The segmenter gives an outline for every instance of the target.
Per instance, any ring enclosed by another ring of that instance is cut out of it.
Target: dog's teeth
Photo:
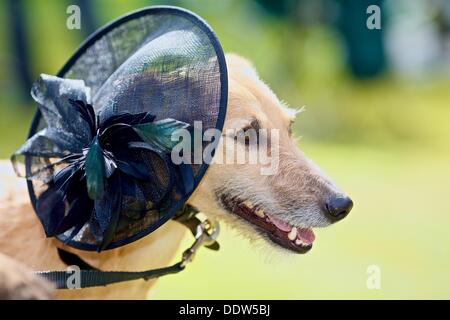
[[[300,239],[296,239],[295,242],[296,245],[304,245],[304,244]]]
[[[259,217],[264,218],[265,216],[265,214],[263,210],[261,209],[257,209],[259,210],[256,210],[255,214]]]
[[[288,239],[292,241],[296,239],[297,235],[297,229],[296,227],[292,227],[291,231],[288,234]]]
[[[250,201],[247,200],[243,202],[244,205],[251,209],[253,209],[254,206],[253,205]]]

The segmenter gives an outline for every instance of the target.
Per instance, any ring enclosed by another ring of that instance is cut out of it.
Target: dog
[[[0,300],[32,300],[53,299],[54,295],[54,292],[51,284],[40,277],[33,275],[30,270],[18,262],[0,253]]]
[[[211,219],[224,222],[236,228],[252,240],[261,240],[278,249],[303,253],[309,250],[314,239],[312,228],[325,227],[345,217],[353,206],[351,199],[345,194],[309,159],[299,150],[291,129],[296,113],[279,100],[266,84],[262,82],[250,62],[234,54],[226,54],[229,80],[228,109],[222,134],[215,157],[204,178],[188,202]],[[62,248],[76,254],[90,264],[102,270],[136,271],[167,266],[178,249],[186,231],[178,222],[170,221],[149,235],[128,245],[99,253],[79,250],[65,246],[56,240],[45,238],[41,225],[33,212],[24,180],[16,177],[8,161],[1,161],[0,184],[0,251],[34,270],[64,270],[67,266],[60,260],[56,248]],[[261,164],[230,164],[223,161],[229,147],[237,144],[237,150],[246,150],[249,146],[236,141],[236,136],[228,133],[262,129],[278,131],[278,166],[275,174],[261,175]],[[137,280],[103,287],[74,290],[58,290],[57,298],[96,299],[144,299],[157,280],[146,281]]]

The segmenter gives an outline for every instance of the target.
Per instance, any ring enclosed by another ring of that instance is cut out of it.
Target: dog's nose
[[[353,206],[353,202],[349,197],[345,196],[343,197],[342,196],[338,197],[332,198],[325,204],[327,212],[332,220],[337,221],[342,219],[348,215],[348,214],[351,210]]]

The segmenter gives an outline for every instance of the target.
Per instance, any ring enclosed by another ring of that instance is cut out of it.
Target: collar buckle
[[[184,251],[182,258],[181,266],[184,267],[190,262],[192,262],[198,249],[203,246],[207,246],[213,244],[216,240],[220,232],[220,228],[219,223],[215,221],[211,222],[210,220],[205,220],[197,226],[196,231],[195,240],[191,247]]]

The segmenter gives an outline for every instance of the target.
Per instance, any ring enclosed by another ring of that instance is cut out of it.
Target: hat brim
[[[213,120],[215,129],[222,131],[226,113],[228,89],[227,67],[224,54],[220,44],[216,36],[212,30],[204,20],[195,14],[187,10],[175,7],[167,6],[152,6],[135,11],[125,15],[115,20],[98,30],[85,41],[72,56],[58,73],[57,76],[62,78],[66,77],[77,78],[76,66],[86,54],[88,50],[105,37],[114,37],[114,30],[126,30],[127,24],[134,23],[143,19],[150,19],[158,17],[175,17],[184,21],[183,23],[190,24],[202,32],[204,37],[208,40],[214,51],[214,59],[216,59],[218,66],[220,89],[219,87],[218,108]],[[195,184],[193,190],[174,201],[168,210],[156,221],[144,227],[139,231],[111,242],[105,249],[112,249],[135,241],[147,235],[158,228],[170,219],[186,202],[200,182],[204,175],[209,165],[208,163],[202,163],[195,171]],[[73,247],[84,250],[97,250],[99,245],[94,242],[78,237],[69,240],[67,234],[60,234],[58,239]],[[46,125],[39,110],[35,114],[28,136],[31,137],[39,130],[45,127]],[[36,190],[32,180],[27,180],[31,203],[36,210]],[[135,43],[116,41],[117,45],[135,47],[130,49],[130,54],[138,49],[142,43],[135,41]],[[93,89],[94,93],[100,89],[102,82],[96,83],[89,83],[89,79],[82,79]],[[30,170],[32,164],[30,159],[26,158],[25,161],[26,170]],[[142,35],[142,42],[152,33],[151,27],[147,34]],[[116,66],[112,71],[117,70],[118,66],[122,63],[118,61]]]

